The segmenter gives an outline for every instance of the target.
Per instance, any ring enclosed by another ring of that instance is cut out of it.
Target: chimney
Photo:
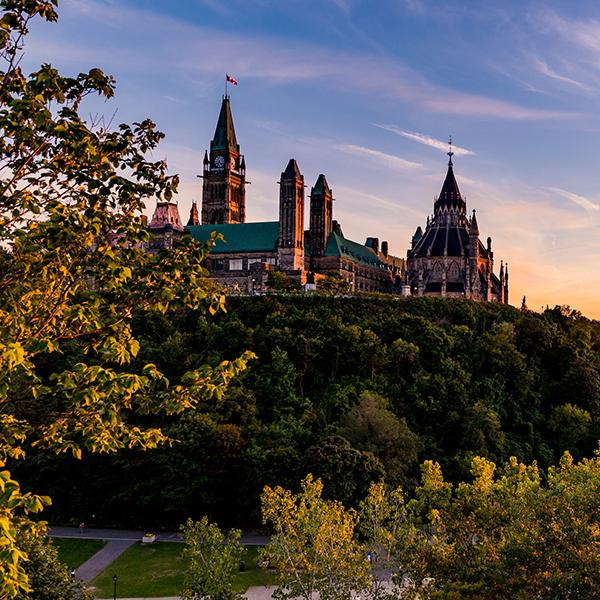
[[[383,255],[387,258],[388,256],[388,242],[386,241],[382,241],[381,246],[381,251]]]
[[[379,238],[375,237],[368,237],[366,241],[365,246],[370,247],[377,255],[379,252]]]

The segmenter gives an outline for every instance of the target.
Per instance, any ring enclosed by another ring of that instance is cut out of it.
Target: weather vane
[[[454,154],[454,152],[452,150],[452,138],[450,134],[449,139],[449,150],[447,154],[449,157],[449,161],[448,165],[451,166],[452,166],[452,157]]]

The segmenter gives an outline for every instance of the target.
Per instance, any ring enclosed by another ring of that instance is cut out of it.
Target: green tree
[[[364,452],[353,447],[347,439],[339,435],[326,437],[318,443],[308,448],[305,453],[302,467],[305,473],[311,473],[323,480],[326,496],[337,500],[348,506],[356,506],[366,493],[371,482],[383,480],[385,473],[385,469],[379,460],[370,452]]]
[[[40,525],[18,536],[18,547],[27,554],[28,559],[25,565],[25,570],[29,578],[31,591],[17,596],[18,600],[92,600],[92,594],[86,591],[81,581],[72,578],[67,566],[60,562],[57,551],[52,542],[45,534],[44,527]]]
[[[317,291],[324,295],[339,296],[348,294],[350,287],[348,282],[344,277],[337,273],[332,272],[328,274],[323,278],[317,280]]]
[[[352,593],[370,589],[372,584],[365,546],[355,539],[355,529],[359,517],[353,509],[346,510],[338,501],[327,501],[322,498],[323,484],[309,475],[301,482],[301,492],[295,494],[278,486],[274,488],[266,486],[261,497],[263,523],[273,527],[274,534],[265,549],[264,555],[270,565],[277,570],[278,586],[273,595],[277,599],[301,598],[305,600],[311,600],[316,592],[322,600],[346,600]]]
[[[397,484],[403,479],[408,468],[417,462],[418,438],[409,428],[405,419],[399,419],[387,408],[385,399],[375,394],[366,392],[361,395],[359,402],[350,412],[344,421],[343,436],[350,441],[353,446],[363,451],[370,452],[379,459],[385,468],[386,479],[387,483]]]
[[[208,285],[202,263],[211,245],[187,241],[173,251],[153,258],[142,250],[149,238],[141,213],[148,196],[169,200],[177,188],[177,177],[166,175],[166,163],[147,158],[163,136],[149,120],[110,130],[80,117],[86,97],[93,93],[110,99],[115,82],[96,68],[73,77],[63,77],[47,63],[27,77],[19,67],[30,19],[56,20],[56,0],[3,0],[0,35],[0,247],[8,249],[0,257],[0,464],[22,459],[27,445],[80,456],[83,450],[104,453],[127,447],[152,448],[168,439],[157,426],[144,426],[136,415],[154,413],[174,414],[197,406],[204,398],[219,396],[229,380],[245,366],[246,357],[188,371],[178,381],[169,381],[153,363],[134,370],[126,368],[139,352],[139,343],[131,331],[133,313],[165,312],[177,306],[209,306],[212,313],[223,306],[223,298]],[[0,482],[0,597],[11,598],[30,589],[25,568],[26,551],[18,546],[16,534],[26,528],[30,512],[39,511],[50,500],[22,493],[8,471],[2,471]],[[78,361],[68,365],[54,359],[67,354],[74,340],[78,345]]]
[[[600,506],[597,499],[600,486],[600,450],[593,459],[585,459],[576,464],[566,452],[558,467],[551,467],[544,478],[535,464],[528,466],[511,459],[496,477],[494,463],[478,457],[472,461],[473,482],[462,482],[454,488],[443,479],[439,465],[424,462],[422,484],[416,491],[416,498],[408,504],[412,528],[403,531],[403,538],[409,540],[404,549],[403,564],[412,581],[411,590],[422,598],[475,598],[479,600],[546,598],[595,598],[600,585]]]
[[[267,286],[270,291],[281,292],[287,292],[298,291],[301,287],[299,281],[295,279],[293,279],[285,273],[280,271],[270,271],[267,280]]]
[[[210,523],[207,517],[203,517],[198,521],[188,520],[181,528],[186,544],[183,555],[188,564],[185,575],[184,588],[182,596],[185,600],[235,600],[243,598],[242,594],[234,592],[234,576],[238,569],[244,550],[240,542],[241,531],[233,528],[225,535],[215,523]]]
[[[556,435],[556,443],[559,450],[563,450],[567,448],[573,450],[577,449],[580,442],[589,436],[592,420],[589,412],[573,404],[568,403],[563,405],[555,406],[552,410],[548,425],[549,429]]]

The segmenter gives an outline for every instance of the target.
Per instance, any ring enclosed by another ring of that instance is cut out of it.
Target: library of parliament
[[[348,281],[350,293],[381,292],[402,295],[461,297],[475,300],[508,303],[508,267],[501,264],[498,276],[493,272],[494,262],[491,238],[482,244],[474,209],[470,217],[454,175],[451,148],[446,177],[424,230],[419,226],[413,236],[405,258],[390,255],[387,242],[368,236],[364,244],[346,238],[333,213],[333,193],[324,174],[319,174],[309,194],[309,229],[305,230],[305,188],[304,177],[294,159],[289,160],[279,179],[279,220],[270,222],[246,222],[246,162],[236,138],[229,96],[224,95],[214,136],[204,157],[201,211],[194,201],[186,226],[181,220],[177,204],[172,202],[158,202],[149,225],[152,237],[148,250],[155,252],[170,249],[180,236],[189,235],[202,242],[209,240],[213,231],[222,235],[213,248],[206,264],[212,279],[236,293],[251,294],[266,292],[269,273],[281,271],[308,289],[313,289],[318,280],[334,272]]]

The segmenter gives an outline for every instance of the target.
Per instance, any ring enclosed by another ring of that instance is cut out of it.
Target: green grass
[[[273,585],[275,582],[275,574],[265,569],[261,569],[257,564],[259,550],[263,547],[257,546],[245,546],[245,552],[243,558],[246,564],[246,571],[237,573],[235,579],[235,583],[237,591],[244,592],[251,586],[262,586]]]
[[[70,568],[77,568],[102,548],[106,543],[101,540],[69,538],[52,538],[53,545],[57,548],[60,561],[65,564]]]
[[[112,597],[113,589],[113,574],[118,575],[117,592],[119,597],[149,597],[177,595],[182,591],[185,567],[181,554],[185,545],[174,542],[158,542],[153,544],[135,544],[129,548],[92,582],[98,596],[106,598]],[[274,574],[257,567],[258,546],[246,546],[244,557],[246,564],[246,571],[236,574],[236,586],[241,593],[251,586],[274,584]]]

